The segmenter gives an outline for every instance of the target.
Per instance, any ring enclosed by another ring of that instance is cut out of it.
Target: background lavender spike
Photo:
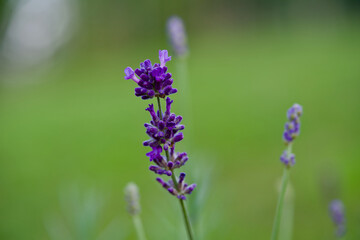
[[[292,152],[292,144],[295,138],[299,135],[300,131],[300,118],[302,115],[303,111],[302,106],[296,103],[287,111],[287,117],[288,121],[285,125],[285,129],[283,134],[283,138],[287,147],[287,148],[283,153],[280,158],[280,160],[285,166],[289,168],[295,164],[295,156]]]
[[[292,144],[294,139],[299,135],[300,129],[300,117],[302,114],[302,107],[298,104],[294,104],[287,112],[288,121],[285,125],[285,130],[283,134],[283,138],[287,146],[286,150],[283,153],[280,157],[280,160],[285,166],[282,179],[280,195],[279,196],[277,205],[275,215],[271,237],[271,240],[277,240],[281,221],[283,205],[285,195],[287,188],[289,177],[290,167],[295,164],[295,156],[292,152]]]
[[[345,235],[346,231],[345,224],[345,214],[344,205],[341,200],[336,199],[336,200],[331,201],[329,205],[329,212],[332,219],[336,227],[336,235],[337,237],[341,237]]]
[[[125,198],[125,199],[127,203],[127,210],[130,215],[136,215],[140,213],[140,205],[139,200],[140,200],[138,186],[134,183],[131,182],[127,184],[124,190]]]
[[[166,28],[169,41],[176,56],[185,56],[188,52],[187,40],[187,36],[185,30],[184,22],[183,21],[180,17],[176,16],[173,16],[168,19]]]
[[[127,210],[130,215],[131,215],[136,232],[139,240],[146,240],[146,236],[144,230],[140,216],[140,197],[138,188],[136,184],[131,182],[126,185],[126,186],[124,190],[125,198],[125,199],[127,203]]]

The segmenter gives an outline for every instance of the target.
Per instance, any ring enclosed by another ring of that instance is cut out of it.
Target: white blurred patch
[[[3,43],[1,47],[1,55],[6,64],[12,67],[29,67],[40,64],[48,60],[69,38],[74,29],[75,15],[77,7],[74,0],[19,0],[14,7],[14,10],[5,33]]]

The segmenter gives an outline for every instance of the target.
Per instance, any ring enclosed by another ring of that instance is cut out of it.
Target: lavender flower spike
[[[139,191],[137,185],[134,183],[131,182],[127,184],[124,191],[125,195],[125,199],[127,203],[127,209],[130,215],[135,215],[139,214],[140,210],[139,195]]]
[[[146,60],[140,64],[140,68],[134,71],[129,67],[125,69],[125,79],[132,79],[140,86],[135,89],[135,96],[141,96],[142,99],[150,99],[154,97],[157,99],[158,111],[156,111],[152,103],[146,109],[149,113],[151,118],[150,123],[145,123],[146,133],[150,138],[142,143],[145,146],[151,147],[152,150],[146,154],[154,165],[149,166],[149,170],[157,174],[172,177],[166,181],[161,178],[155,178],[171,195],[176,196],[179,200],[187,231],[190,240],[193,240],[193,235],[189,217],[184,200],[186,200],[186,196],[192,193],[196,186],[196,184],[187,185],[184,181],[185,177],[185,173],[180,173],[178,178],[176,177],[175,170],[182,167],[189,159],[186,153],[175,152],[175,144],[183,140],[184,136],[181,131],[185,128],[184,125],[181,125],[182,117],[171,112],[171,106],[173,102],[168,96],[166,99],[166,108],[163,113],[160,99],[177,92],[176,88],[172,88],[173,79],[171,74],[167,72],[166,62],[171,60],[167,50],[160,50],[159,55],[160,63],[151,64],[150,60]],[[138,79],[135,74],[140,78]]]
[[[172,85],[173,81],[171,73],[167,72],[166,62],[171,61],[171,56],[168,56],[168,50],[160,50],[159,53],[160,64],[156,62],[153,66],[150,60],[146,60],[142,63],[140,63],[140,67],[134,71],[132,68],[128,67],[125,70],[125,79],[131,79],[138,84],[139,87],[135,88],[135,95],[144,99],[150,99],[156,97],[164,98],[169,95],[176,93],[177,89],[173,88]],[[136,78],[135,74],[138,76]]]
[[[140,216],[140,201],[139,191],[137,185],[131,182],[126,185],[124,192],[125,194],[125,199],[127,203],[127,210],[128,212],[131,216],[133,220],[134,226],[139,240],[146,240],[146,236],[145,233]]]
[[[300,117],[302,114],[302,107],[298,104],[294,104],[287,112],[288,121],[285,125],[285,130],[283,134],[283,137],[287,146],[286,151],[285,149],[280,157],[280,161],[285,165],[284,173],[283,174],[280,193],[276,209],[275,216],[271,238],[271,240],[277,240],[278,236],[281,219],[283,204],[283,202],[289,179],[289,175],[290,169],[295,163],[295,156],[292,152],[292,143],[295,138],[299,135],[300,131]]]
[[[302,106],[298,104],[294,104],[287,112],[287,115],[288,121],[285,125],[285,129],[283,134],[283,138],[285,142],[288,146],[288,149],[284,151],[280,158],[280,160],[286,167],[290,167],[294,165],[295,163],[295,156],[291,151],[291,145],[295,138],[299,135],[300,131],[300,116],[301,118],[303,112],[302,107]]]
[[[174,52],[177,56],[184,56],[187,54],[188,50],[187,41],[187,37],[184,24],[181,18],[177,16],[173,16],[168,19],[167,24],[167,31],[169,40]]]
[[[337,237],[341,237],[344,236],[345,232],[346,232],[345,225],[344,206],[341,200],[333,200],[329,205],[329,212],[334,223],[336,227],[336,235]]]

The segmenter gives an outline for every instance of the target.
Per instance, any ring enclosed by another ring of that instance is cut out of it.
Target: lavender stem
[[[192,240],[194,239],[191,225],[188,212],[187,210],[183,199],[179,199],[182,211],[188,236],[190,240]],[[157,100],[160,118],[162,120],[163,118],[161,104],[160,99],[161,98],[157,97]],[[171,175],[173,183],[174,183],[176,190],[179,190],[176,178],[173,170],[171,170],[172,175]],[[170,160],[169,151],[165,149],[166,159],[169,163]]]
[[[132,216],[133,221],[136,231],[137,235],[139,240],[146,240],[146,238],[143,227],[141,219],[139,216],[140,215],[136,215]]]
[[[289,178],[289,175],[290,171],[289,167],[285,166],[283,175],[282,180],[280,193],[276,209],[275,217],[272,231],[271,240],[276,240],[278,236],[279,228],[281,220],[283,206],[284,198],[286,191]],[[287,149],[287,156],[289,157],[291,154],[292,145],[293,144],[289,143]]]

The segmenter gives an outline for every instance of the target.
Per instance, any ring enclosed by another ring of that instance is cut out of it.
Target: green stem
[[[191,225],[189,215],[184,201],[185,200],[179,199],[183,216],[185,223],[186,228],[189,239],[192,240],[194,239]],[[179,192],[180,190],[178,187],[177,180],[176,178],[173,170],[171,170],[172,174],[172,176],[171,174],[172,180],[177,191]],[[162,111],[160,100],[159,96],[158,98],[157,96],[157,101],[160,115],[160,119],[163,120]],[[167,162],[170,161],[170,157],[169,152],[168,150],[165,150],[166,158]]]
[[[189,216],[184,200],[180,199],[179,199],[182,211],[182,212],[186,226],[188,236],[190,240],[193,240],[194,238],[192,230],[192,226],[191,225]]]
[[[163,120],[162,108],[161,107],[160,97],[157,97],[157,101],[160,115],[160,119]]]
[[[279,197],[276,209],[275,217],[272,231],[271,240],[276,240],[278,236],[282,213],[284,198],[286,192],[289,176],[289,168],[287,167],[285,167],[282,179],[281,188]],[[291,144],[288,145],[287,153],[288,157],[290,156],[291,152]]]
[[[133,215],[133,221],[137,235],[139,240],[146,240],[145,232],[144,231],[140,216],[138,215]]]

